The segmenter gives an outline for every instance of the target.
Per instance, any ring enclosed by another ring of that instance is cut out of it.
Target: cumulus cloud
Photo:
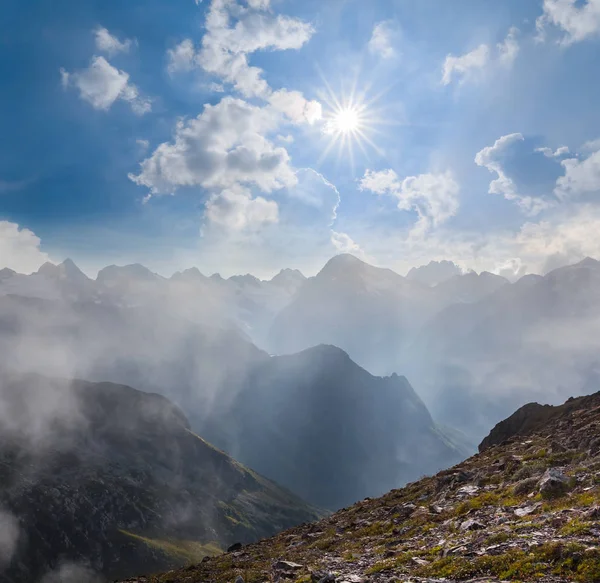
[[[244,272],[251,265],[254,273],[265,274],[277,271],[284,265],[308,271],[316,271],[343,245],[351,245],[350,237],[346,238],[334,227],[340,195],[336,187],[317,171],[308,168],[296,170],[297,180],[296,184],[273,194],[273,200],[255,201],[261,197],[252,198],[249,192],[240,192],[234,189],[234,204],[223,203],[220,192],[213,198],[218,203],[209,211],[219,213],[216,221],[206,219],[202,229],[201,247],[194,257],[194,261],[201,261],[207,271],[223,269],[223,257],[227,257],[229,272]],[[246,205],[250,207],[253,219],[252,223],[246,224],[246,218],[239,217],[238,210]],[[223,204],[227,205],[227,212],[222,212]],[[274,203],[268,206],[264,203]]]
[[[136,86],[129,82],[129,74],[114,67],[102,56],[94,56],[88,68],[73,73],[69,73],[61,68],[62,84],[64,88],[71,86],[78,89],[80,98],[89,103],[96,109],[108,111],[117,100],[121,100],[127,102],[136,114],[141,115],[151,111],[151,103],[149,99],[141,97]]]
[[[540,196],[533,196],[520,194],[514,181],[506,172],[504,165],[511,149],[517,144],[526,142],[524,136],[520,133],[514,133],[500,137],[493,145],[484,148],[475,155],[475,163],[479,166],[487,168],[489,172],[498,176],[490,183],[488,193],[501,195],[506,199],[514,202],[527,214],[534,215],[552,206],[553,202]]]
[[[213,0],[206,16],[206,32],[197,51],[191,39],[186,39],[168,51],[168,69],[171,74],[181,71],[188,71],[197,67],[227,83],[246,98],[258,97],[269,103],[295,123],[313,123],[322,118],[321,104],[316,101],[307,100],[300,92],[283,89],[274,91],[263,77],[263,70],[249,64],[249,55],[258,51],[300,49],[314,34],[313,26],[299,19],[281,15],[273,15],[269,10],[271,3],[267,0],[252,0],[245,6],[231,0]]]
[[[322,107],[320,103],[316,101],[307,101],[301,93],[297,91],[290,91],[285,89],[281,89],[272,93],[268,99],[271,104],[276,110],[281,112],[290,120],[296,124],[306,123],[313,124],[322,118]]]
[[[167,51],[168,61],[168,71],[172,74],[182,71],[189,71],[194,67],[195,53],[194,43],[189,39],[184,39],[182,42]]]
[[[213,0],[206,18],[206,32],[202,40],[201,47],[196,56],[197,63],[207,72],[215,75],[234,86],[236,90],[246,97],[265,96],[269,90],[268,83],[262,78],[263,72],[260,68],[249,65],[248,55],[260,50],[276,50],[299,49],[310,39],[314,32],[313,26],[299,19],[281,15],[273,15],[267,11],[270,2],[258,1],[250,2],[248,9],[235,2],[220,0]],[[232,26],[232,19],[235,15],[237,22]]]
[[[530,222],[523,225],[516,239],[516,246],[519,250],[519,254],[528,264],[537,264],[540,271],[544,272],[554,268],[576,262],[588,256],[597,257],[600,246],[600,212],[597,207],[589,205],[583,205],[564,215],[558,215],[537,223]]]
[[[564,159],[561,163],[565,170],[565,174],[557,180],[555,194],[562,199],[572,198],[586,194],[600,192],[600,149],[582,160],[575,158]]]
[[[363,251],[359,245],[346,233],[342,232],[337,232],[332,230],[331,235],[331,242],[338,252],[343,253],[350,253],[354,255],[359,257],[363,255]]]
[[[368,43],[368,49],[371,54],[378,55],[385,59],[391,59],[396,55],[396,51],[394,50],[392,41],[394,34],[394,30],[391,21],[383,21],[374,26],[371,37]]]
[[[503,42],[498,44],[497,47],[498,59],[501,64],[506,67],[511,67],[516,59],[520,50],[520,47],[517,38],[519,31],[516,27],[512,27]]]
[[[600,0],[544,0],[543,13],[537,20],[538,40],[545,40],[548,29],[557,29],[563,33],[559,40],[561,44],[568,45],[585,40],[600,33]]]
[[[99,26],[94,31],[96,47],[98,51],[103,52],[111,56],[113,56],[121,52],[127,53],[130,49],[133,41],[130,39],[125,39],[124,41],[120,41],[117,37],[111,34],[106,28]]]
[[[450,172],[434,174],[430,173],[407,177],[401,180],[393,170],[378,171],[367,170],[359,183],[359,188],[381,195],[391,195],[397,199],[398,208],[402,210],[415,210],[419,216],[419,220],[414,230],[415,233],[424,233],[432,227],[436,227],[443,223],[456,214],[459,207],[459,186]]]
[[[516,27],[512,27],[503,42],[497,44],[494,51],[486,44],[482,44],[468,53],[458,56],[448,54],[444,62],[441,83],[444,85],[449,85],[457,78],[462,81],[474,78],[476,74],[481,72],[486,69],[497,64],[506,68],[511,68],[517,57],[520,49],[517,37],[519,31]]]
[[[21,228],[18,224],[6,221],[0,221],[0,269],[5,268],[9,268],[21,273],[30,273],[37,270],[40,266],[48,260],[47,254],[41,251],[40,247],[41,241],[33,232],[25,228]]]
[[[178,122],[172,142],[161,143],[149,158],[143,161],[139,175],[130,175],[130,179],[139,185],[148,187],[153,195],[171,194],[181,187],[199,186],[210,189],[229,188],[237,184],[254,185],[266,192],[296,184],[296,177],[290,166],[289,155],[285,149],[274,145],[266,136],[277,128],[277,118],[270,110],[251,105],[241,100],[228,96],[215,105],[206,105],[203,112],[194,119]]]
[[[456,56],[449,54],[446,57],[443,68],[442,85],[448,85],[452,82],[454,77],[458,76],[463,78],[468,76],[475,71],[483,69],[488,63],[490,59],[490,51],[488,45],[482,44],[475,49],[461,56]]]
[[[274,201],[269,201],[259,196],[253,199],[250,190],[237,186],[233,187],[211,195],[205,206],[206,210],[205,217],[208,221],[232,230],[254,230],[261,227],[267,223],[276,223],[278,219],[278,204]]]
[[[569,149],[566,145],[558,148],[555,151],[548,147],[544,147],[536,148],[535,151],[541,153],[545,156],[549,158],[558,158],[569,154]]]

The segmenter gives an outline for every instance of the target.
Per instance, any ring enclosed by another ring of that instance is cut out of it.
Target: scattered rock
[[[514,509],[514,514],[519,517],[523,517],[532,514],[538,510],[541,507],[541,503],[537,503],[532,505]]]
[[[469,519],[460,524],[460,531],[466,531],[481,530],[486,528],[484,524],[474,519]]]
[[[530,493],[535,489],[539,482],[539,478],[531,477],[522,480],[516,483],[513,489],[514,494],[518,496]]]
[[[290,572],[297,571],[303,569],[303,565],[291,561],[279,560],[273,566],[274,571],[283,571]]]
[[[560,471],[554,468],[550,468],[543,475],[538,484],[539,492],[545,497],[555,497],[563,495],[569,488],[569,479]]]
[[[243,547],[243,545],[241,543],[237,542],[228,547],[226,552],[230,553],[231,552],[235,552],[240,551]]]

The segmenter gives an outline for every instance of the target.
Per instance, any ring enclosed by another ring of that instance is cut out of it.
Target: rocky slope
[[[185,570],[130,579],[128,583],[168,583],[293,581],[297,583],[386,583],[394,581],[430,582],[469,581],[541,581],[547,583],[574,581],[595,583],[600,579],[600,392],[590,397],[574,400],[559,409],[546,409],[544,424],[540,422],[539,407],[534,407],[531,431],[522,432],[529,422],[505,423],[501,431],[497,429],[481,453],[456,466],[375,499],[366,499],[323,520],[286,531],[272,538],[205,561]],[[525,418],[530,407],[519,414]]]
[[[79,564],[108,577],[122,577],[144,570],[158,570],[176,567],[215,553],[236,541],[250,542],[323,514],[280,487],[243,466],[193,433],[184,414],[164,397],[113,384],[52,380],[34,375],[14,377],[4,375],[0,380],[0,580],[15,583],[32,583],[64,562]],[[10,538],[4,526],[7,519],[16,525]],[[9,545],[14,552],[10,563],[4,564]]]

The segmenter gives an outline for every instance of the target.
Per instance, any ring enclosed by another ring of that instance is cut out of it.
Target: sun
[[[354,173],[354,161],[356,149],[360,150],[366,159],[370,158],[368,149],[372,149],[379,155],[383,155],[383,151],[374,142],[375,135],[381,133],[378,127],[390,125],[390,120],[386,120],[381,111],[374,109],[375,103],[383,93],[376,95],[368,100],[366,96],[370,86],[366,87],[364,91],[356,91],[356,82],[353,88],[347,95],[343,90],[337,95],[332,89],[325,76],[320,75],[326,89],[318,92],[319,97],[324,106],[323,125],[321,126],[324,148],[317,165],[322,164],[333,149],[337,150],[337,163],[348,163]]]
[[[359,112],[357,108],[351,107],[341,108],[338,112],[336,112],[331,120],[332,129],[341,133],[351,133],[357,131],[361,125]]]

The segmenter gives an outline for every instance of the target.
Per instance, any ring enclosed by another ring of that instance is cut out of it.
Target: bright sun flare
[[[354,132],[359,129],[360,123],[359,113],[356,108],[347,107],[339,110],[332,119],[332,129],[338,132],[345,133],[349,133]]]
[[[319,93],[320,100],[324,106],[324,123],[322,127],[322,133],[326,141],[326,145],[319,160],[320,165],[333,149],[337,148],[337,162],[343,161],[348,162],[354,173],[354,162],[355,148],[359,149],[365,157],[369,157],[367,147],[371,148],[382,156],[382,152],[372,139],[374,135],[381,132],[376,127],[384,124],[383,119],[378,111],[374,110],[373,106],[382,94],[377,95],[369,100],[366,99],[366,92],[357,92],[355,86],[347,96],[343,93],[338,95],[332,90],[326,78],[322,76],[326,91]]]

